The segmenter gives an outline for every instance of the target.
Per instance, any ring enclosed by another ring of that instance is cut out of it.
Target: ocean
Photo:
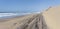
[[[0,13],[0,18],[12,18],[17,16],[21,16],[29,14],[34,14],[34,13]],[[35,12],[35,14],[38,13],[41,13],[39,12]]]
[[[30,13],[0,13],[0,18],[12,18],[13,17],[25,15]]]

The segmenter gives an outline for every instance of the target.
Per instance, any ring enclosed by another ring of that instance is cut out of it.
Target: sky
[[[60,0],[0,0],[0,12],[12,12],[13,14],[13,12],[17,13],[15,12],[20,13],[27,13],[36,12],[40,12],[47,9],[51,6],[55,6],[60,5]]]

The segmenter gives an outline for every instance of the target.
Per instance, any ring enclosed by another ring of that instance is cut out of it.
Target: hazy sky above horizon
[[[35,12],[40,12],[45,9],[46,9],[50,6],[52,6],[57,5],[55,6],[60,5],[60,0],[0,0],[0,12],[18,12],[22,13]]]

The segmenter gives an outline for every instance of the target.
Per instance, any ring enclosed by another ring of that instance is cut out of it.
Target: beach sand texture
[[[11,18],[3,20],[1,21],[0,19],[0,29],[60,29],[60,6],[55,6],[57,7],[51,7],[47,10],[42,12],[39,14],[31,14],[27,15],[20,17],[22,16],[19,17]]]

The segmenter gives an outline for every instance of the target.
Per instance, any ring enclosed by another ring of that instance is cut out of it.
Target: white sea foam
[[[15,13],[0,13],[0,17],[12,16],[15,16],[19,14]]]
[[[31,13],[0,13],[0,17],[8,17],[19,16],[29,14]]]
[[[32,14],[30,13],[0,13],[0,18],[3,17],[8,17],[19,16],[28,14]],[[39,12],[34,12],[37,13],[41,13]]]

